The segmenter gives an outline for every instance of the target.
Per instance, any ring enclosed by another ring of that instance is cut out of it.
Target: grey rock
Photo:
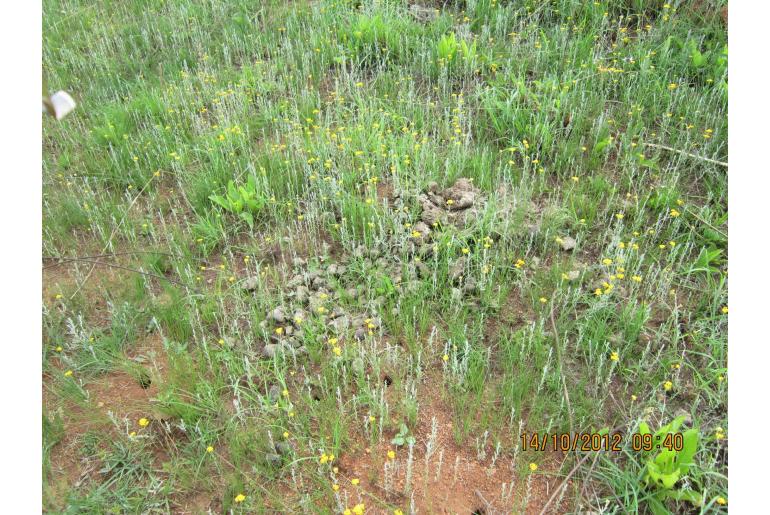
[[[306,311],[302,309],[296,309],[293,315],[292,322],[296,325],[300,325],[308,319],[308,315]]]
[[[259,282],[258,278],[256,277],[248,277],[243,283],[243,290],[251,292],[257,289]]]
[[[328,325],[333,328],[336,333],[341,333],[348,329],[350,325],[350,320],[348,316],[344,315],[336,318],[331,321]]]
[[[425,200],[422,204],[422,208],[421,219],[424,223],[431,227],[435,224],[441,222],[444,216],[444,211],[433,204],[429,200],[425,199]]]
[[[264,358],[273,359],[276,355],[286,351],[291,348],[285,342],[281,341],[280,343],[270,343],[266,344],[262,351],[262,355]]]
[[[443,196],[437,193],[432,192],[428,192],[427,195],[428,200],[435,206],[442,208],[446,205],[446,201],[447,199]]]
[[[284,324],[286,321],[286,315],[283,307],[279,306],[272,310],[269,317],[278,324]]]
[[[454,202],[447,206],[450,211],[464,210],[472,206],[480,195],[480,190],[474,186],[468,179],[460,178],[450,187],[443,191],[443,197]]]
[[[275,403],[280,399],[282,391],[279,385],[275,384],[270,386],[268,393],[268,398],[271,403]]]
[[[576,244],[576,240],[570,236],[566,236],[562,238],[560,243],[562,250],[567,251],[573,250],[575,248]]]
[[[424,238],[430,235],[431,231],[430,227],[423,221],[419,221],[414,225],[413,230],[419,232],[420,234],[419,238]]]
[[[449,273],[449,278],[454,282],[458,282],[465,272],[467,265],[467,257],[463,256],[456,260],[454,265],[450,268]]]
[[[478,291],[478,287],[475,279],[471,278],[467,278],[462,288],[463,294],[473,294]]]
[[[303,286],[297,286],[294,292],[294,299],[298,302],[304,305],[308,301],[310,293],[307,287]]]
[[[291,446],[287,442],[283,441],[277,441],[274,446],[275,450],[278,454],[282,456],[286,456],[291,454],[292,450]]]
[[[427,265],[421,261],[418,261],[418,262],[414,264],[417,269],[417,273],[420,277],[422,279],[426,279],[431,276],[431,272]]]
[[[367,330],[363,327],[359,327],[355,332],[354,337],[357,340],[361,341],[365,339],[367,334]]]
[[[277,467],[282,465],[283,461],[280,455],[279,455],[275,453],[266,453],[265,457],[267,462],[270,466]]]

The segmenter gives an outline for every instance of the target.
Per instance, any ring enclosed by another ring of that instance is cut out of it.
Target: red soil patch
[[[408,448],[388,445],[391,435],[383,439],[384,443],[370,449],[363,442],[354,453],[341,456],[338,464],[341,476],[346,480],[340,479],[340,497],[351,506],[359,502],[366,502],[368,513],[393,513],[382,505],[386,502],[408,513],[412,501],[417,513],[456,514],[483,513],[487,515],[512,512],[539,513],[561,479],[548,471],[557,472],[560,460],[556,455],[549,455],[539,466],[538,473],[521,475],[521,463],[515,463],[507,453],[501,452],[493,466],[494,447],[488,443],[485,459],[479,460],[475,443],[470,439],[458,446],[453,436],[453,414],[450,406],[439,394],[440,388],[430,387],[431,381],[421,387],[418,397],[421,401],[417,427],[413,434],[415,438],[410,486],[410,494],[406,486]],[[436,429],[432,453],[426,457],[426,446],[433,432],[434,420]],[[552,505],[548,513],[561,513],[566,511],[566,507]],[[388,460],[386,452],[391,449],[396,451],[395,460]],[[360,480],[359,486],[352,486],[350,481],[353,477]]]
[[[50,462],[51,466],[47,481],[52,488],[48,501],[57,504],[66,497],[67,493],[97,473],[100,467],[95,456],[84,456],[82,449],[82,437],[89,432],[114,433],[116,438],[122,437],[111,421],[109,412],[119,421],[127,417],[129,430],[139,430],[138,421],[141,417],[152,418],[151,399],[157,395],[159,383],[166,365],[166,358],[161,337],[155,333],[136,345],[127,354],[128,359],[142,364],[151,381],[143,387],[138,378],[123,370],[112,371],[83,386],[90,396],[86,406],[64,399],[56,398],[48,385],[52,378],[43,377],[43,405],[49,413],[57,412],[61,413],[64,430],[62,439],[51,449]],[[165,459],[165,453],[158,452],[156,458]]]

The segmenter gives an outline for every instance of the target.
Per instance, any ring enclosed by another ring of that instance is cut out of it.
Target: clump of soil
[[[422,208],[421,220],[424,225],[420,227],[425,231],[425,235],[430,234],[430,228],[435,227],[439,224],[446,225],[452,225],[463,228],[478,217],[480,210],[480,206],[485,200],[480,190],[474,186],[470,179],[459,178],[453,185],[441,191],[435,182],[428,183],[426,192],[419,195],[418,200]]]

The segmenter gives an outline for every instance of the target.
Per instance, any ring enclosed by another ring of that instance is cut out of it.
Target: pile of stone
[[[480,190],[473,185],[471,180],[459,177],[453,185],[441,191],[435,182],[428,183],[426,192],[419,195],[418,200],[422,208],[421,221],[415,225],[415,231],[421,232],[421,238],[429,235],[432,228],[439,224],[446,225],[453,225],[462,229],[479,216],[480,208],[485,200]]]
[[[323,264],[319,267],[310,268],[306,260],[297,257],[293,261],[293,275],[286,284],[285,298],[287,302],[268,311],[260,326],[269,335],[269,341],[262,350],[263,357],[271,359],[279,352],[289,351],[304,355],[308,351],[299,338],[300,328],[311,316],[321,320],[337,338],[343,339],[350,333],[358,340],[362,340],[382,326],[380,317],[367,314],[351,314],[339,305],[340,297],[337,286],[347,270],[345,264],[335,263]],[[361,286],[348,288],[345,293],[355,300],[361,293]]]

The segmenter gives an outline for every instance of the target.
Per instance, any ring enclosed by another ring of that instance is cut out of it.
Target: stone
[[[427,197],[432,204],[438,207],[443,208],[446,204],[446,199],[438,193],[431,192],[427,192]]]
[[[473,205],[476,199],[480,194],[480,190],[474,186],[470,180],[463,178],[458,178],[452,186],[443,191],[443,197],[448,200],[452,200],[452,203],[447,206],[450,211],[455,211],[467,209]]]
[[[284,324],[286,321],[286,317],[285,312],[283,308],[279,306],[272,310],[269,317],[278,324]]]
[[[309,290],[305,287],[301,286],[296,289],[294,297],[296,301],[304,305],[308,302],[310,295]]]
[[[569,251],[574,249],[576,245],[576,240],[573,238],[568,236],[564,236],[566,237],[560,238],[560,244],[561,248],[565,251]]]
[[[291,454],[292,450],[291,446],[287,442],[283,441],[275,442],[274,448],[277,453],[282,456],[286,456]]]
[[[439,10],[435,8],[423,6],[418,4],[412,4],[409,8],[409,13],[416,19],[421,22],[425,23],[433,21],[437,18],[439,14]]]
[[[262,357],[269,359],[273,359],[276,355],[286,351],[290,348],[285,342],[281,341],[280,343],[270,343],[266,344],[262,351]]]
[[[280,399],[282,391],[279,385],[275,384],[270,386],[268,393],[268,398],[271,403],[275,403]]]
[[[300,325],[305,321],[308,319],[308,315],[306,311],[302,309],[296,309],[293,315],[292,322],[295,325]]]
[[[429,236],[431,232],[430,228],[424,221],[419,221],[414,225],[413,230],[418,232],[420,234],[419,238],[423,238]]]
[[[256,277],[248,277],[243,283],[243,289],[250,292],[255,291],[257,288],[259,283],[259,279]]]
[[[354,337],[357,340],[361,341],[365,339],[367,334],[367,330],[363,327],[359,327],[355,332]]]
[[[471,278],[467,278],[462,288],[463,294],[473,294],[478,291],[478,287],[475,279]]]
[[[338,334],[343,332],[349,328],[350,324],[350,320],[348,316],[344,315],[333,319],[328,325]]]
[[[467,259],[465,256],[461,256],[449,270],[449,277],[453,282],[457,282],[464,275],[467,265]]]
[[[444,215],[444,211],[436,206],[425,197],[424,200],[421,204],[422,209],[421,220],[426,224],[432,228],[435,224],[441,222]]]
[[[277,467],[282,465],[283,461],[280,455],[279,455],[275,453],[266,453],[265,458],[268,464],[271,466]]]
[[[432,274],[430,269],[424,262],[420,261],[415,264],[418,275],[421,279],[425,279],[431,277]]]
[[[577,280],[580,276],[580,272],[577,270],[572,270],[566,273],[567,279],[567,280],[572,281]]]

